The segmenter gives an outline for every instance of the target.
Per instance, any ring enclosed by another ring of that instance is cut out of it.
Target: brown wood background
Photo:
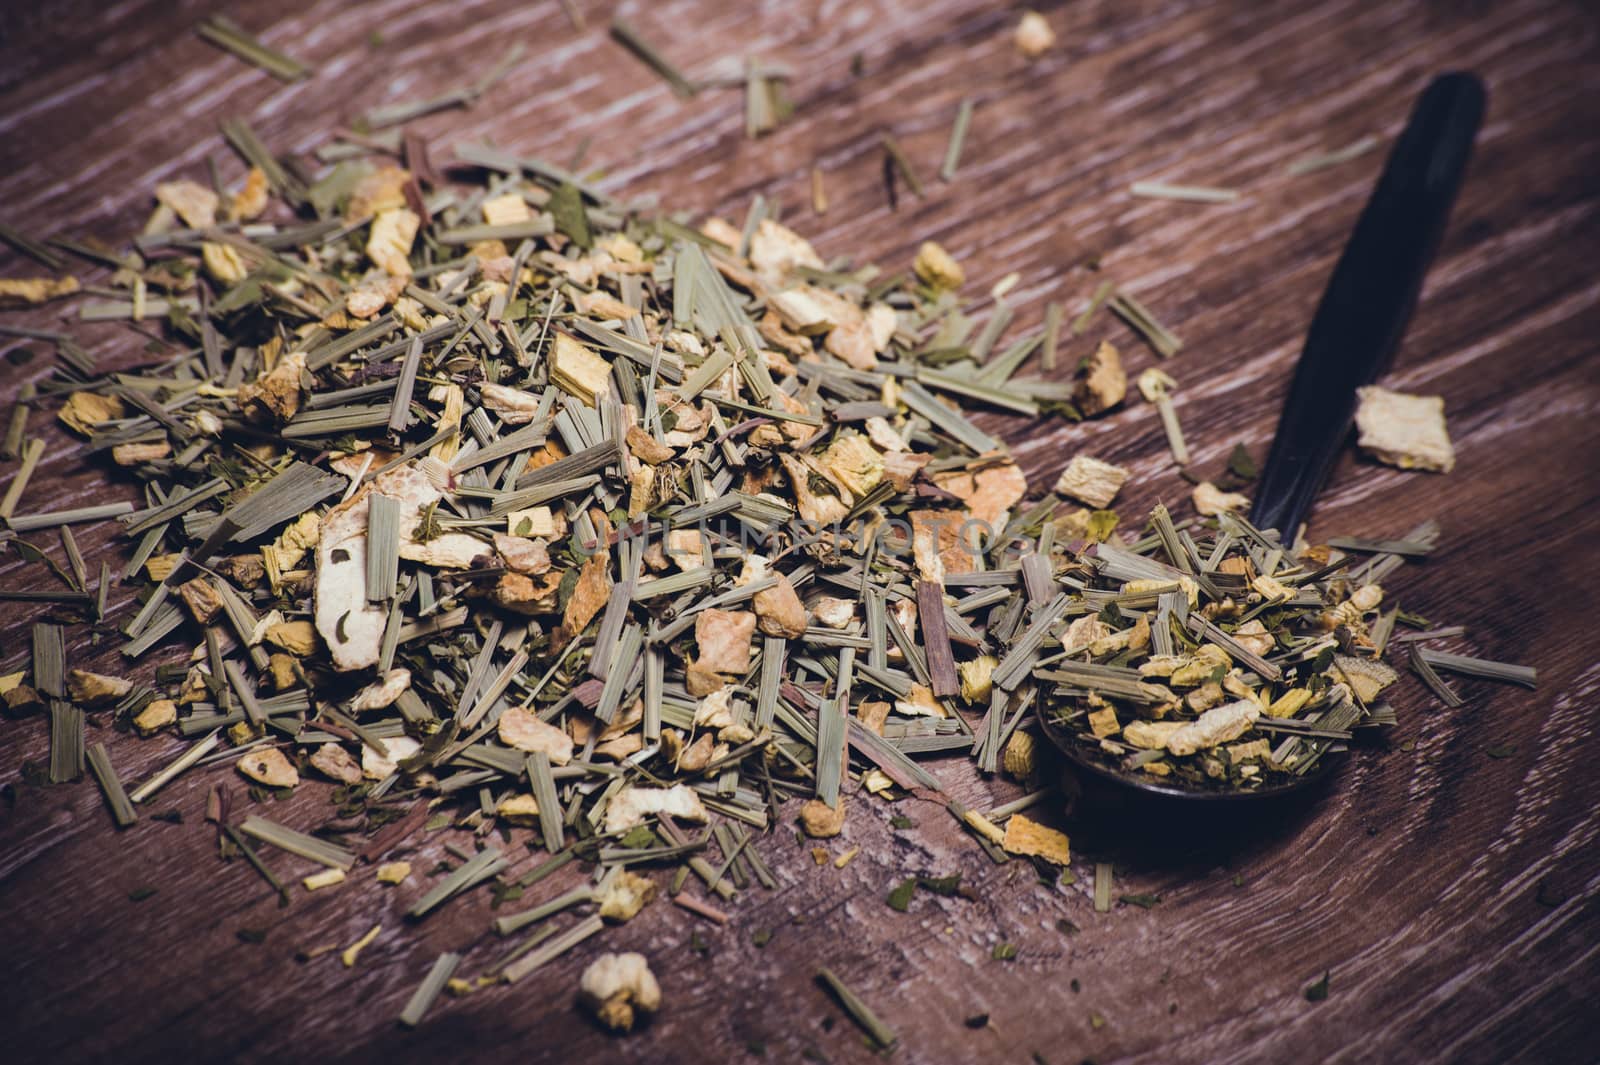
[[[934,806],[906,803],[917,829],[893,833],[882,804],[860,800],[835,852],[863,848],[847,868],[819,867],[785,827],[761,844],[785,887],[745,893],[728,928],[713,928],[664,903],[517,986],[442,1002],[420,1032],[399,1031],[393,1019],[437,952],[478,944],[492,914],[483,891],[408,929],[400,916],[428,877],[389,891],[363,880],[278,908],[244,863],[221,864],[201,814],[211,775],[189,775],[151,804],[184,816],[115,833],[94,786],[26,787],[18,766],[47,752],[44,722],[0,719],[0,781],[16,789],[0,809],[0,1053],[7,1060],[848,1061],[867,1059],[857,1032],[811,980],[824,963],[843,975],[902,1036],[891,1061],[1594,1061],[1600,942],[1595,626],[1600,441],[1596,259],[1600,252],[1600,19],[1588,3],[1202,3],[1174,0],[1043,3],[1062,43],[1033,65],[1012,50],[1018,7],[967,0],[623,4],[623,13],[693,76],[745,54],[792,65],[798,115],[766,140],[746,141],[738,91],[683,100],[605,37],[612,4],[575,0],[590,24],[580,33],[555,3],[284,0],[226,5],[244,26],[320,69],[314,80],[286,87],[200,42],[188,30],[214,3],[66,2],[12,7],[0,25],[0,218],[32,233],[121,238],[141,225],[155,180],[240,170],[215,132],[218,120],[243,113],[276,151],[302,151],[370,105],[435,93],[477,77],[514,40],[528,45],[525,60],[475,108],[418,122],[441,159],[454,141],[481,138],[564,162],[584,143],[614,189],[739,218],[753,193],[773,198],[822,251],[904,266],[919,240],[937,237],[967,264],[972,294],[1019,270],[1019,330],[1037,322],[1047,299],[1080,300],[1106,275],[1144,299],[1187,343],[1167,368],[1184,384],[1177,403],[1202,469],[1218,466],[1238,439],[1264,455],[1303,329],[1384,153],[1300,179],[1284,176],[1289,160],[1372,133],[1391,140],[1430,73],[1468,67],[1486,78],[1491,100],[1479,152],[1390,383],[1445,396],[1460,463],[1450,477],[1412,476],[1347,458],[1314,515],[1313,534],[1398,534],[1429,514],[1444,524],[1443,548],[1390,587],[1407,608],[1468,627],[1470,651],[1538,666],[1537,693],[1463,681],[1468,706],[1444,711],[1408,676],[1395,696],[1403,719],[1386,747],[1357,751],[1325,801],[1273,824],[1161,843],[1108,813],[1073,821],[1074,841],[1119,862],[1118,891],[1161,894],[1156,908],[1092,912],[1084,856],[1074,886],[1048,890],[1020,862],[996,868]],[[1185,497],[1150,407],[1140,403],[1086,426],[997,420],[1040,491],[1079,448],[1135,467],[1123,512]],[[647,1035],[612,1041],[573,1010],[577,973],[599,949],[642,949],[660,977],[668,1004]],[[75,446],[41,413],[30,422],[52,445],[21,512],[133,494],[82,468]],[[886,209],[877,137],[891,129],[922,170],[929,192]],[[980,900],[918,898],[907,915],[884,906],[887,889],[911,872],[963,873]],[[1239,203],[1211,208],[1129,198],[1137,179],[1188,181],[1241,188]],[[126,778],[139,779],[178,748],[91,726]],[[958,100],[979,102],[961,174],[948,186],[933,178]],[[981,808],[1017,794],[953,758],[935,766],[957,795]],[[76,328],[108,365],[137,359],[147,338],[119,325]],[[377,919],[386,927],[352,971],[330,956],[300,965],[297,948],[353,941]],[[11,608],[0,631],[0,665],[24,659],[30,610]],[[327,810],[321,788],[309,784],[274,816],[311,825]],[[48,372],[48,346],[21,369],[0,362],[6,408],[23,378]],[[1150,354],[1104,316],[1088,339],[1110,335],[1141,369]],[[825,170],[831,211],[810,214],[807,173]],[[92,563],[127,551],[95,529],[82,536]],[[0,585],[43,580],[7,554]],[[107,662],[109,645],[72,647],[74,663]],[[33,265],[0,249],[5,275],[34,274]],[[1302,997],[1324,969],[1332,973],[1326,1002]],[[270,928],[260,946],[236,941],[239,927]],[[442,852],[434,836],[415,859],[424,872]],[[47,327],[56,309],[2,319]],[[1015,961],[990,958],[1001,940],[1019,945]],[[708,956],[687,949],[692,930],[710,940]]]

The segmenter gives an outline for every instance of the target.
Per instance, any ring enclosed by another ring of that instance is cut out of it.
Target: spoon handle
[[[1471,73],[1454,72],[1436,77],[1419,99],[1336,266],[1311,325],[1288,394],[1250,516],[1257,528],[1277,528],[1287,544],[1292,540],[1344,444],[1354,417],[1357,388],[1374,380],[1387,365],[1402,338],[1464,174],[1484,112],[1486,92],[1480,80]]]

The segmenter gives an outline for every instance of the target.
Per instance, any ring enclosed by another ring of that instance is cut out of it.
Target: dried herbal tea
[[[1143,538],[1131,544],[1110,539],[1059,552],[1049,562],[1058,584],[1069,587],[1033,616],[1050,627],[1046,638],[1026,646],[1027,659],[1016,660],[1016,645],[995,671],[1001,686],[1023,696],[1036,684],[1043,690],[1043,724],[1087,762],[1168,790],[1270,790],[1313,771],[1328,752],[1344,750],[1357,729],[1392,724],[1395,714],[1381,696],[1399,677],[1382,656],[1397,612],[1384,613],[1382,579],[1409,554],[1425,554],[1438,531],[1425,525],[1404,542],[1336,538],[1335,542],[1374,555],[1365,565],[1329,546],[1287,550],[1274,531],[1256,529],[1227,507],[1217,508],[1214,521],[1180,530],[1164,507],[1156,507]],[[1418,671],[1441,665],[1496,680],[1533,683],[1533,671],[1422,649],[1411,656]]]
[[[1026,506],[1027,480],[1004,446],[970,417],[970,406],[1036,412],[1034,396],[1074,394],[1021,372],[1045,333],[1009,339],[1005,296],[975,336],[956,258],[930,242],[901,274],[824,259],[759,198],[741,224],[644,213],[550,164],[471,144],[456,149],[469,184],[444,184],[419,144],[401,139],[407,164],[342,148],[320,171],[278,157],[241,122],[223,132],[249,170],[231,190],[181,179],[157,186],[153,214],[99,298],[80,307],[83,318],[163,327],[171,345],[135,371],[111,374],[69,354],[15,422],[24,465],[7,492],[5,542],[43,563],[27,533],[62,530],[61,608],[107,616],[107,570],[95,588],[69,525],[115,519],[132,551],[122,580],[139,594],[110,602],[127,670],[154,683],[69,670],[62,625],[35,626],[33,667],[5,695],[49,705],[52,780],[92,772],[120,826],[181,775],[222,774],[236,783],[211,789],[221,849],[287,903],[306,891],[424,878],[407,917],[420,922],[468,892],[489,891],[506,950],[440,954],[401,1019],[414,1025],[461,973],[513,982],[657,898],[651,867],[677,867],[673,903],[719,925],[741,894],[781,886],[761,855],[763,837],[796,809],[805,835],[839,836],[849,803],[916,793],[945,804],[988,853],[1067,863],[1067,836],[1020,815],[1043,791],[986,815],[946,799],[925,758],[967,752],[987,770],[1032,775],[1030,698],[1012,699],[990,679],[1002,658],[1045,641],[1049,625],[1020,625],[1020,598],[1046,594],[1057,578],[1007,545],[1040,535],[1059,500]],[[31,514],[26,486],[43,441],[27,439],[28,412],[53,410],[94,456],[138,477],[139,502]],[[178,735],[189,744],[143,780],[123,780],[104,746],[83,744],[87,714],[126,719],[141,736]],[[264,806],[305,786],[330,789],[327,818],[283,820]],[[761,126],[773,118],[780,72],[752,65]],[[451,858],[413,866],[391,855],[437,832]],[[912,890],[958,894],[959,879],[922,876]],[[379,930],[339,947],[351,966]],[[824,854],[841,869],[861,848]],[[889,139],[906,182],[917,178]]]
[[[981,317],[962,299],[962,264],[931,241],[899,272],[824,257],[759,197],[741,223],[644,211],[562,167],[480,144],[457,144],[451,184],[411,133],[343,139],[311,161],[279,157],[241,120],[222,132],[247,169],[233,187],[184,179],[157,185],[150,220],[117,254],[0,235],[53,270],[65,249],[112,271],[77,308],[84,321],[123,322],[162,339],[135,368],[107,373],[64,334],[48,333],[59,364],[10,418],[5,449],[22,460],[0,504],[0,542],[41,565],[41,587],[5,597],[49,602],[53,620],[32,627],[32,664],[0,688],[9,709],[48,711],[51,782],[92,775],[117,826],[133,832],[152,798],[181,776],[208,774],[220,857],[290,905],[308,891],[407,888],[407,926],[476,891],[493,901],[492,932],[413,965],[421,981],[399,1020],[418,1025],[442,994],[520,980],[668,893],[694,919],[723,925],[742,896],[783,886],[761,854],[781,822],[797,822],[807,845],[847,833],[850,808],[909,795],[943,805],[990,858],[1027,857],[1047,880],[1070,878],[1068,836],[1021,813],[1048,797],[1034,741],[1041,723],[1103,768],[1186,789],[1261,789],[1311,770],[1358,729],[1392,720],[1383,653],[1409,616],[1383,608],[1382,581],[1403,559],[1428,551],[1437,530],[1384,539],[1299,551],[1237,518],[1219,489],[1213,522],[1180,529],[1163,508],[1131,536],[1109,507],[1130,471],[1080,454],[1042,494],[975,412],[1098,416],[1122,404],[1128,385],[1118,352],[1087,333],[1102,303],[1166,358],[1182,343],[1133,297],[1102,284],[1074,321],[1058,302],[1042,327],[1014,337],[1005,281]],[[29,482],[45,445],[28,428],[52,411],[92,459],[137,486],[137,501],[37,512]],[[952,753],[1026,782],[1026,796],[986,813],[950,798],[928,761]],[[623,1030],[660,998],[646,967],[589,972],[583,998],[604,1024]],[[89,720],[187,744],[141,781],[119,776],[117,746],[84,743]],[[1533,672],[1410,644],[1412,668],[1456,699],[1437,671],[1532,684]],[[766,133],[784,116],[783,71],[752,61],[742,72],[750,133]],[[84,560],[72,526],[113,520],[127,541],[119,592]],[[69,668],[88,625],[114,634],[131,679]],[[215,19],[206,38],[289,79],[303,69]],[[369,114],[370,129],[472,100],[504,69],[455,94]],[[896,1037],[836,975],[819,978],[876,1045]],[[611,33],[686,96],[699,88],[621,21]],[[918,893],[967,895],[958,877],[915,875],[889,890],[888,906],[906,911]],[[1164,374],[1140,385],[1160,409],[1177,462],[1187,454]],[[271,804],[306,787],[328,793],[326,817],[280,814]],[[920,196],[923,184],[901,145],[884,136],[886,171]],[[352,968],[368,944],[406,934],[393,920],[333,949]],[[959,109],[942,173],[955,174],[972,112]],[[1095,870],[1095,909],[1113,907],[1112,868]],[[820,866],[844,867],[861,848],[818,849]],[[62,543],[64,568],[28,538],[42,531]]]

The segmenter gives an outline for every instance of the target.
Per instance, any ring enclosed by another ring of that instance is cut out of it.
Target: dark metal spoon
[[[1472,73],[1454,72],[1436,77],[1419,99],[1336,266],[1311,324],[1249,517],[1258,528],[1279,530],[1283,541],[1290,543],[1348,438],[1357,403],[1357,388],[1374,380],[1388,364],[1403,335],[1463,177],[1484,112],[1486,95],[1482,82]],[[1192,791],[1139,779],[1097,762],[1045,714],[1039,714],[1045,733],[1073,764],[1092,777],[1150,794],[1211,802],[1233,802],[1271,798],[1307,789],[1325,779],[1337,763],[1325,754],[1314,769],[1289,781],[1251,791]]]

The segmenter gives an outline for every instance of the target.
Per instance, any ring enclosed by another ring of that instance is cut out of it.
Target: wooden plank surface
[[[1116,278],[1181,335],[1178,407],[1201,469],[1218,466],[1238,440],[1264,455],[1303,330],[1384,153],[1298,179],[1284,174],[1291,159],[1373,134],[1391,141],[1430,73],[1469,67],[1489,83],[1489,116],[1454,220],[1389,383],[1445,397],[1460,460],[1449,477],[1412,476],[1347,457],[1313,517],[1313,534],[1398,534],[1426,515],[1443,523],[1443,547],[1388,590],[1409,609],[1468,628],[1470,651],[1539,667],[1537,693],[1464,681],[1467,707],[1442,710],[1407,676],[1392,741],[1357,751],[1325,799],[1279,820],[1160,836],[1102,809],[1074,815],[1077,884],[1047,889],[1020,863],[994,867],[936,806],[905,802],[916,829],[893,831],[885,807],[859,798],[835,852],[863,848],[846,868],[819,867],[785,827],[759,844],[784,884],[737,900],[732,925],[715,929],[664,903],[522,984],[442,1003],[419,1032],[399,1031],[393,1017],[441,949],[494,957],[482,892],[411,928],[401,915],[424,884],[385,891],[367,882],[297,899],[283,912],[243,864],[221,865],[202,815],[207,777],[190,776],[154,805],[183,815],[116,834],[93,786],[29,787],[18,768],[48,748],[41,720],[0,720],[0,941],[7,948],[0,1025],[11,1060],[501,1060],[546,1061],[867,1060],[859,1035],[812,980],[820,964],[839,972],[902,1036],[892,1061],[1592,1060],[1600,979],[1600,802],[1591,744],[1600,685],[1590,616],[1600,570],[1600,373],[1597,13],[1587,3],[1200,3],[1177,0],[1043,4],[1062,43],[1030,65],[1010,45],[1018,10],[966,0],[623,4],[624,14],[694,77],[748,54],[792,66],[796,117],[760,143],[744,139],[738,91],[681,100],[604,35],[612,7],[578,0],[589,27],[579,32],[555,2],[373,3],[301,0],[229,4],[231,17],[320,70],[313,80],[286,87],[199,42],[188,29],[215,4],[70,1],[8,14],[0,44],[0,219],[33,233],[122,238],[141,225],[155,180],[240,171],[214,132],[219,119],[246,114],[275,151],[304,151],[366,108],[472,81],[515,40],[528,55],[477,107],[416,122],[442,159],[453,142],[482,139],[565,162],[581,147],[614,191],[737,218],[760,192],[824,252],[903,267],[920,239],[938,238],[965,263],[973,293],[1018,270],[1019,331],[1038,322],[1049,299],[1083,300],[1102,277]],[[1040,492],[1079,449],[1132,466],[1123,513],[1186,497],[1147,404],[1080,426],[993,417]],[[578,972],[600,948],[648,953],[668,1003],[647,1034],[616,1042],[598,1033],[571,1006]],[[84,470],[75,444],[35,414],[50,447],[21,512],[133,495],[133,485]],[[1127,185],[1146,178],[1226,185],[1244,194],[1232,205],[1197,206],[1131,199]],[[911,872],[962,873],[978,900],[918,898],[906,915],[884,905],[887,890]],[[891,130],[921,169],[928,194],[886,207],[878,139]],[[981,809],[1018,793],[955,759],[929,763],[957,796]],[[1088,892],[1092,859],[1118,863],[1118,893],[1160,894],[1158,906],[1093,913]],[[176,749],[91,726],[125,777],[139,778]],[[73,327],[107,365],[137,362],[149,338],[126,326]],[[978,102],[962,170],[951,184],[933,179],[958,101]],[[378,920],[385,930],[349,971],[332,956],[296,963],[297,948],[353,941]],[[12,607],[0,629],[0,669],[19,668],[33,611]],[[1150,355],[1105,316],[1062,359],[1068,367],[1102,334],[1124,345],[1138,370]],[[6,408],[22,380],[48,373],[47,344],[35,360],[0,364]],[[273,815],[310,822],[327,800],[308,785]],[[80,537],[92,564],[128,551],[99,528]],[[808,207],[810,167],[825,171],[831,210],[815,218]],[[111,641],[81,642],[73,663],[109,662]],[[0,587],[38,579],[8,553]],[[53,327],[56,313],[6,314],[3,323]],[[424,871],[443,853],[436,836],[413,858]],[[1302,994],[1326,970],[1332,974],[1326,1002]],[[33,273],[32,264],[3,252],[6,277]],[[268,928],[264,943],[239,943],[239,928]],[[997,942],[1017,944],[1015,961],[990,957]]]

